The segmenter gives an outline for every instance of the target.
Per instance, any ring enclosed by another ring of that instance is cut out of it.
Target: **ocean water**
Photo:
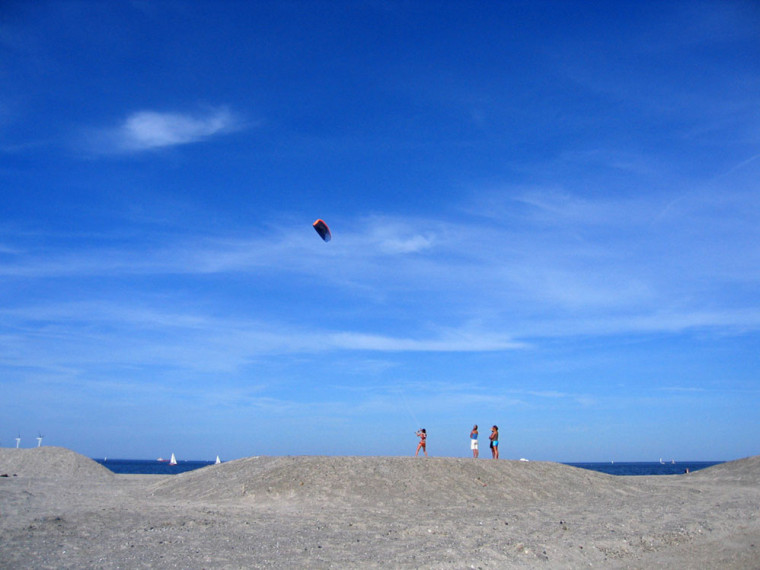
[[[122,474],[149,474],[172,475],[201,468],[214,464],[214,461],[178,460],[177,465],[170,465],[167,461],[149,460],[121,459],[95,459],[95,461],[106,467],[115,473]]]
[[[655,475],[666,475],[683,474],[687,471],[692,472],[722,463],[724,461],[684,461],[675,463],[647,462],[620,462],[598,463],[564,463],[567,465],[601,472],[613,475],[628,476]]]
[[[685,461],[673,463],[647,462],[565,463],[567,465],[614,475],[636,476],[645,475],[665,475],[682,474],[687,469],[692,472],[721,463],[723,461]],[[177,465],[172,466],[167,463],[154,460],[112,459],[94,459],[115,473],[124,474],[152,474],[171,475],[193,470],[212,465],[214,461],[178,461]]]

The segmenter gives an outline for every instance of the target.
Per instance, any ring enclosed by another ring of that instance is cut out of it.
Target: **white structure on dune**
[[[21,439],[20,435],[20,433],[16,439],[16,449],[18,449],[19,448]]]
[[[39,434],[37,438],[36,438],[38,442],[38,448],[41,447],[41,443],[44,436],[40,433]]]

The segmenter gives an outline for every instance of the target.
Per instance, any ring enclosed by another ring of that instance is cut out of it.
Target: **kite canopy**
[[[316,231],[325,242],[329,242],[331,239],[331,233],[329,228],[325,222],[321,219],[317,219],[313,224],[313,226]]]

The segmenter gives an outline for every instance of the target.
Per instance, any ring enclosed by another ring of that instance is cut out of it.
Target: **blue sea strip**
[[[583,462],[563,463],[566,465],[619,476],[633,476],[672,475],[692,472],[722,463],[724,461],[685,461],[681,462]],[[167,462],[152,460],[118,459],[96,459],[94,460],[117,474],[148,474],[169,475],[181,473],[212,465],[215,461],[200,461],[194,460],[180,461],[175,465],[171,465]]]

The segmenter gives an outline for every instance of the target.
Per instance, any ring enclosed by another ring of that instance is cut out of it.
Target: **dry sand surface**
[[[37,449],[0,449],[0,482],[0,568],[617,568],[760,568],[760,456],[724,464],[687,475],[646,477],[616,477],[553,463],[439,458],[364,457],[251,457],[177,475],[115,475],[92,460],[62,448],[44,447]]]

